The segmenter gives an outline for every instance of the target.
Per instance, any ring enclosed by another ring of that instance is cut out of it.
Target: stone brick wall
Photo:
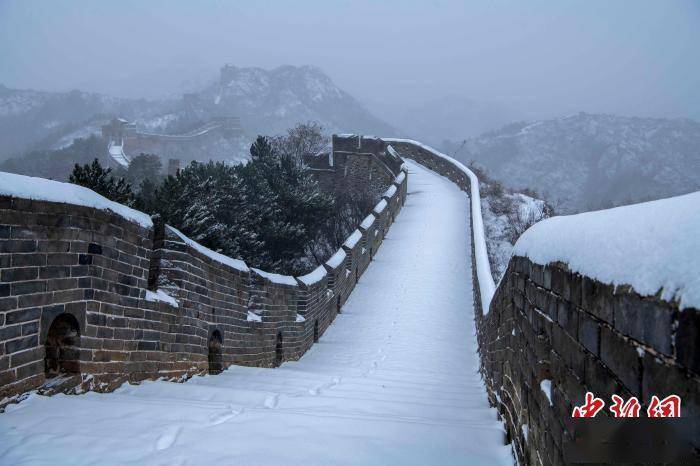
[[[154,228],[144,228],[112,212],[68,204],[0,197],[0,401],[34,388],[44,388],[48,367],[62,364],[77,370],[61,377],[63,385],[52,382],[54,389],[70,387],[74,390],[112,390],[121,383],[159,377],[175,379],[233,364],[270,367],[286,360],[298,359],[329,326],[369,263],[370,252],[364,245],[372,243],[375,253],[383,235],[373,238],[374,228],[360,229],[361,237],[353,247],[344,246],[345,261],[310,280],[306,277],[281,277],[250,269],[240,261],[220,260],[154,218]],[[398,209],[405,199],[407,181],[405,174],[396,180],[396,192],[386,200]],[[53,334],[61,319],[77,326],[72,334]],[[210,351],[210,343],[218,338],[222,341]],[[70,346],[54,346],[55,341],[70,342]],[[384,224],[393,219],[385,208]],[[68,357],[75,357],[70,366],[63,364]]]
[[[644,413],[653,394],[661,398],[674,393],[682,398],[681,414],[689,421],[689,437],[696,449],[700,449],[700,312],[696,309],[679,310],[677,304],[664,301],[652,296],[641,296],[629,287],[614,287],[569,271],[565,263],[535,264],[523,257],[512,258],[491,302],[488,312],[483,313],[472,240],[472,262],[476,323],[482,372],[491,404],[497,407],[503,420],[516,457],[521,464],[564,464],[563,443],[572,440],[574,429],[571,415],[574,405],[582,405],[587,390],[606,401],[606,408],[599,416],[609,416],[610,396],[616,394],[626,399],[636,395]],[[462,189],[469,192],[469,178],[448,161],[415,144],[391,141],[402,156],[410,158],[453,181]],[[551,388],[551,401],[542,386]]]
[[[694,432],[695,448],[700,447],[700,433],[697,422],[700,411],[700,357],[697,334],[700,323],[700,313],[695,309],[678,310],[677,305],[650,296],[641,296],[629,287],[614,287],[569,271],[565,263],[536,264],[524,257],[513,257],[491,303],[489,313],[478,320],[480,349],[484,375],[491,399],[501,412],[518,458],[528,464],[560,464],[564,462],[562,443],[572,440],[574,429],[571,416],[574,406],[581,405],[588,390],[606,402],[606,408],[598,416],[610,416],[608,409],[613,393],[624,398],[638,397],[644,414],[653,394],[663,398],[674,393],[682,397],[682,416],[695,418]],[[543,380],[551,384],[551,403],[541,386]]]
[[[320,185],[326,190],[355,190],[364,191],[379,199],[387,188],[391,186],[395,178],[401,171],[402,160],[389,154],[387,150],[387,144],[379,138],[356,135],[332,135],[332,153],[320,156],[308,157],[306,161]]]

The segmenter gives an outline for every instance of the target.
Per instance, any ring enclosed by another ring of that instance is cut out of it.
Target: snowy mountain
[[[579,113],[568,117],[531,123],[516,123],[468,140],[461,149],[454,145],[457,157],[465,161],[472,160],[486,168],[490,175],[514,189],[533,188],[555,204],[561,213],[589,210],[677,195],[700,189],[700,123],[685,119],[659,119],[624,117],[611,115]]]
[[[251,140],[258,134],[272,135],[282,133],[298,123],[312,120],[320,122],[328,132],[354,132],[368,134],[390,134],[395,131],[388,125],[371,114],[352,96],[338,87],[320,69],[309,66],[282,66],[271,70],[225,66],[221,71],[219,82],[206,86],[200,91],[185,94],[181,99],[152,100],[119,98],[78,91],[64,93],[9,89],[0,85],[0,159],[32,149],[57,149],[69,145],[74,138],[99,134],[100,126],[116,116],[132,121],[142,130],[173,134],[184,133],[200,126],[215,117],[239,117],[243,128]]]
[[[283,132],[297,123],[311,120],[320,122],[329,132],[352,132],[364,134],[391,134],[392,128],[371,114],[352,96],[335,85],[331,79],[318,68],[310,66],[282,66],[269,70],[258,68],[243,68],[227,65],[221,69],[220,81],[198,93],[186,95],[186,111],[192,112],[200,119],[215,116],[235,115],[241,118],[244,129],[253,134],[275,134]]]
[[[165,111],[169,106],[168,102],[125,99],[74,90],[69,92],[51,92],[11,89],[0,85],[0,160],[11,155],[33,149],[46,149],[69,145],[74,137],[86,137],[92,134],[98,134],[100,125],[112,116],[118,115],[129,119],[140,118],[152,118]]]

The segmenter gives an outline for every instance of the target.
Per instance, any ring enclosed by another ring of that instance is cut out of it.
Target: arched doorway
[[[314,343],[318,342],[319,338],[319,329],[318,320],[315,320],[314,325]]]
[[[56,317],[50,325],[45,343],[45,374],[47,378],[51,378],[62,375],[72,375],[80,373],[80,328],[77,320],[72,314],[64,313]]]
[[[282,334],[280,331],[277,335],[276,346],[276,350],[275,348],[276,353],[275,362],[275,367],[279,367],[282,363],[284,359],[283,338]]]
[[[221,373],[223,370],[222,345],[222,336],[219,330],[214,330],[209,338],[208,347],[208,373],[214,375]]]

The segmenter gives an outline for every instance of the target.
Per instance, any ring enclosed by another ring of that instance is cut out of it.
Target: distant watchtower
[[[126,119],[116,118],[111,120],[108,124],[102,126],[101,130],[103,138],[108,141],[113,141],[119,144],[128,137],[132,136],[135,132],[136,128],[134,124],[127,121]]]

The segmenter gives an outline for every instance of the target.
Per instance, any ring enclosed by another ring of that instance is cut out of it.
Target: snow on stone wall
[[[389,142],[404,157],[412,158],[423,165],[448,178],[469,193],[471,210],[472,256],[475,290],[475,305],[484,313],[488,313],[489,305],[495,290],[495,284],[491,272],[488,258],[482,214],[478,179],[475,174],[460,162],[428,146],[416,141],[408,139],[384,138],[384,141]]]
[[[661,290],[661,297],[667,301],[678,300],[680,309],[689,308],[700,309],[700,274],[697,269],[700,262],[700,191],[686,195],[599,211],[567,216],[554,217],[537,223],[523,234],[514,247],[514,254],[530,258],[533,262],[544,265],[554,262],[564,262],[573,271],[612,285],[631,285],[639,294],[652,296]]]
[[[334,319],[383,239],[385,229],[379,235],[373,224],[343,246],[345,257],[337,266],[296,278],[249,269],[244,263],[213,252],[166,225],[155,223],[146,215],[107,200],[84,188],[40,179],[40,183],[23,187],[21,183],[1,184],[0,203],[0,401],[43,385],[46,379],[44,355],[55,354],[47,338],[57,317],[69,314],[76,324],[78,355],[71,367],[80,371],[69,379],[77,392],[88,389],[108,391],[125,382],[160,377],[178,379],[213,368],[209,344],[216,330],[221,336],[220,368],[233,364],[271,366],[301,357]],[[403,176],[388,204],[404,201],[407,181]],[[378,219],[386,229],[393,219],[388,208]]]
[[[487,277],[488,256],[476,246],[484,239],[476,179],[447,157],[415,141],[391,139],[392,146],[404,157],[409,157],[455,182],[471,195],[475,308],[484,310],[475,314],[482,374],[492,403],[499,409],[519,464],[564,464],[563,444],[573,439],[572,407],[583,404],[587,390],[609,402],[612,394],[637,397],[645,411],[653,394],[662,398],[674,393],[681,397],[684,417],[700,419],[700,313],[697,306],[700,223],[700,193],[605,211],[549,219],[535,225],[521,237],[501,282],[491,296]],[[700,436],[692,434],[689,439],[697,450],[700,446]]]

